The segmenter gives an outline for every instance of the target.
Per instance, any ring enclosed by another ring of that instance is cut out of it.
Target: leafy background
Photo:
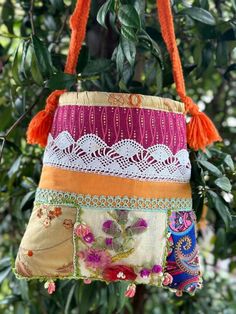
[[[188,92],[199,105],[215,122],[224,141],[203,152],[190,154],[192,163],[192,181],[194,205],[198,219],[198,239],[201,251],[202,270],[204,274],[204,288],[193,297],[185,296],[179,298],[159,288],[138,287],[136,296],[132,301],[122,297],[127,285],[122,283],[107,285],[96,282],[86,286],[80,281],[64,281],[59,284],[56,294],[49,297],[45,291],[42,283],[16,280],[11,270],[17,250],[31,212],[35,191],[40,175],[43,151],[39,147],[26,145],[25,136],[26,128],[32,116],[43,107],[46,96],[56,88],[79,89],[121,92],[131,92],[175,98],[170,62],[158,25],[154,0],[124,0],[92,1],[92,8],[89,20],[86,42],[83,47],[77,67],[77,75],[67,75],[63,73],[70,35],[68,20],[76,1],[51,0],[37,1],[17,0],[0,0],[0,87],[0,135],[1,155],[0,198],[0,313],[32,314],[59,313],[202,313],[223,313],[232,314],[236,312],[236,207],[233,198],[235,194],[235,173],[233,156],[236,150],[235,134],[236,63],[236,0],[178,0],[172,1],[179,48],[184,69]]]

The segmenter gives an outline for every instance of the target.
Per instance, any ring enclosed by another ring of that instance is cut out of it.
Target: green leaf
[[[46,85],[49,89],[53,90],[58,89],[60,90],[65,89],[69,90],[76,82],[77,77],[75,76],[77,75],[73,75],[61,72],[59,72],[57,73],[52,75],[49,80],[48,80]]]
[[[33,52],[32,50],[31,67],[31,74],[33,79],[36,84],[40,86],[42,85],[44,81],[38,65],[38,64],[34,50]]]
[[[124,62],[125,58],[122,47],[121,48],[121,43],[120,43],[117,48],[116,51],[116,65],[118,73],[122,73],[124,66]]]
[[[222,177],[220,178],[219,178],[214,181],[217,186],[223,190],[227,192],[230,192],[232,188],[232,186],[229,179],[226,177]]]
[[[221,42],[218,42],[216,50],[216,60],[217,66],[221,66],[222,67],[227,66],[228,60],[228,43],[224,41],[219,41]]]
[[[187,15],[193,19],[205,24],[211,25],[215,25],[216,23],[215,19],[210,12],[209,12],[202,8],[196,7],[190,7],[192,8],[187,8],[180,12]]]
[[[227,155],[224,159],[224,163],[229,167],[231,171],[234,171],[235,170],[234,163],[231,156],[229,155]]]
[[[77,65],[76,70],[77,73],[81,73],[87,65],[89,60],[89,50],[87,46],[83,45],[81,49]]]
[[[0,284],[5,280],[11,271],[11,267],[9,267],[0,272]]]
[[[135,43],[124,38],[122,38],[121,43],[121,44],[123,51],[124,55],[129,63],[131,67],[133,67],[135,62],[136,52],[136,47]]]
[[[32,37],[32,42],[35,54],[39,68],[41,71],[42,76],[46,78],[47,77],[51,76],[53,74],[54,68],[52,62],[51,56],[47,49],[45,45],[39,38],[34,35]]]
[[[22,200],[19,208],[20,210],[27,209],[27,206],[26,208],[27,204],[29,204],[30,202],[31,206],[35,196],[35,191],[31,191],[29,192],[24,196]]]
[[[122,25],[121,30],[121,35],[128,40],[133,41],[131,42],[136,42],[137,40],[136,32],[135,32],[134,28]]]
[[[199,162],[204,168],[208,170],[213,174],[218,177],[222,176],[222,172],[215,166],[209,162],[204,160],[198,160],[198,164]]]
[[[14,162],[8,172],[8,177],[10,178],[17,173],[19,169],[21,164],[22,156],[19,156]]]
[[[97,16],[97,20],[99,24],[106,28],[107,28],[105,22],[106,16],[108,12],[112,7],[113,5],[114,7],[114,0],[109,0],[103,4],[99,10]]]
[[[209,205],[211,208],[215,208],[222,219],[223,220],[227,230],[228,229],[229,229],[232,218],[229,209],[218,195],[214,192],[210,190],[207,192],[208,202],[209,200]]]
[[[111,63],[111,61],[107,59],[97,59],[95,60],[90,60],[82,72],[82,74],[88,76],[103,72],[104,72],[110,69]]]
[[[141,28],[141,22],[138,13],[134,7],[135,6],[129,5],[122,5],[119,9],[118,14],[118,18],[121,24],[128,27],[139,29]]]

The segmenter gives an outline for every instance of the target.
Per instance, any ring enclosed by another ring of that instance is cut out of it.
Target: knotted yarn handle
[[[181,62],[178,49],[176,42],[176,38],[175,34],[173,18],[170,0],[156,0],[157,6],[157,14],[159,21],[161,29],[162,36],[164,40],[171,59],[172,65],[172,70],[177,92],[181,100],[185,105],[185,111],[192,116],[190,121],[187,125],[187,140],[189,147],[195,150],[204,149],[209,145],[216,141],[220,141],[222,140],[218,132],[213,123],[205,113],[199,111],[198,107],[190,97],[186,95],[185,83],[184,78]]]
[[[204,149],[210,144],[221,139],[213,123],[204,113],[199,111],[198,107],[191,98],[186,95],[185,84],[181,62],[175,36],[174,26],[170,0],[156,0],[157,4],[158,17],[161,28],[161,32],[171,58],[173,74],[177,92],[181,100],[185,105],[186,112],[193,116],[187,126],[187,139],[189,146],[195,150]],[[70,27],[72,31],[69,49],[64,72],[70,74],[76,73],[76,67],[80,51],[85,37],[88,18],[91,4],[91,0],[77,0],[75,9],[70,19]],[[59,97],[66,91],[56,90],[51,93],[47,99],[45,109],[39,112],[30,122],[27,132],[27,141],[31,144],[38,144],[42,146],[46,146],[48,135],[52,125],[54,113],[57,107]]]
[[[68,54],[65,67],[64,72],[68,74],[76,74],[76,68],[79,55],[86,33],[86,28],[91,4],[91,0],[77,0],[75,8],[70,20],[71,36]],[[27,134],[27,142],[30,144],[38,144],[43,147],[45,147],[47,143],[47,138],[52,126],[54,113],[58,105],[59,97],[67,90],[55,90],[47,97],[45,109],[37,113],[33,118],[30,123],[28,127]]]

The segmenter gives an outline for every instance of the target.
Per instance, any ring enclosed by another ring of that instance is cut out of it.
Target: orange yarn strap
[[[70,27],[72,31],[71,36],[70,45],[64,72],[68,74],[76,74],[76,67],[80,51],[86,34],[86,29],[89,13],[91,2],[91,0],[77,0],[76,6],[72,15],[70,19]],[[37,113],[33,118],[30,123],[28,127],[27,134],[27,142],[30,144],[38,144],[43,147],[45,147],[47,143],[47,138],[52,126],[54,113],[56,109],[58,104],[58,100],[61,94],[65,93],[65,90],[56,90],[51,93],[46,100],[46,104],[45,109]]]
[[[205,149],[207,145],[212,144],[213,142],[221,140],[217,130],[211,120],[207,117],[205,113],[199,111],[198,106],[194,103],[192,99],[186,95],[185,84],[183,72],[180,58],[179,53],[176,42],[172,12],[171,7],[170,0],[156,0],[157,4],[159,21],[160,23],[162,36],[166,44],[172,63],[172,70],[177,92],[181,100],[185,104],[186,112],[192,116],[190,123],[188,123],[187,128],[187,138],[189,146],[195,150]]]
[[[90,8],[91,4],[91,0],[77,0],[76,6],[74,11],[70,19],[70,26],[72,31],[71,36],[69,51],[65,67],[65,73],[73,74],[76,73],[76,67],[78,59],[79,54],[86,34],[86,29]]]

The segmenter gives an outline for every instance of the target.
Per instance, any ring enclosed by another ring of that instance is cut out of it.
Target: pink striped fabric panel
[[[110,146],[123,139],[132,139],[146,148],[158,144],[163,144],[169,147],[174,155],[181,149],[186,149],[186,124],[184,114],[141,108],[124,108],[116,107],[94,106],[78,106],[68,105],[58,107],[54,117],[54,121],[51,134],[54,139],[63,131],[68,131],[76,141],[82,136],[88,134],[94,134],[98,136]]]

